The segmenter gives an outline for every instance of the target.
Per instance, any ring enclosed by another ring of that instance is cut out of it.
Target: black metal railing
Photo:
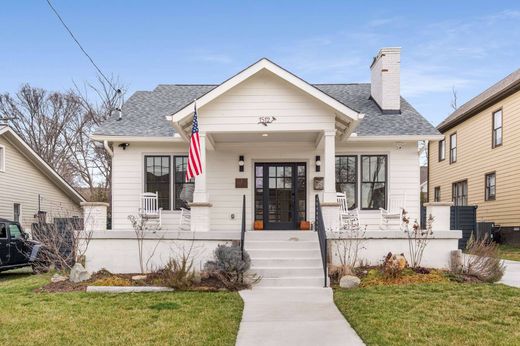
[[[240,247],[241,253],[241,257],[243,261],[244,259],[244,244],[245,240],[246,224],[246,197],[244,193],[243,197],[242,210],[242,216],[241,235]]]
[[[324,279],[324,287],[327,287],[327,278],[328,274],[327,267],[327,242],[326,233],[320,202],[319,197],[316,193],[315,200],[315,231],[317,232],[318,236],[322,260]]]

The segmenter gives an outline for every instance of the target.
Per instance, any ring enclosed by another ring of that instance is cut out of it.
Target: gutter
[[[114,154],[112,150],[109,145],[107,140],[104,140],[103,143],[103,145],[105,149],[111,158]]]

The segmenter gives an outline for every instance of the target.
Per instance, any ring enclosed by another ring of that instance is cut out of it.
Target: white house
[[[381,258],[394,246],[393,251],[404,251],[403,235],[399,228],[381,230],[381,208],[387,209],[397,196],[412,219],[419,218],[420,196],[418,141],[440,139],[438,131],[400,96],[400,48],[382,48],[371,64],[371,83],[327,84],[311,84],[265,58],[260,60],[218,85],[159,85],[152,91],[140,91],[131,96],[123,107],[121,118],[113,117],[97,129],[92,139],[103,143],[113,155],[112,230],[96,233],[86,264],[92,269],[104,267],[131,272],[135,267],[133,233],[127,216],[138,214],[142,192],[158,192],[158,202],[162,210],[160,232],[169,239],[195,239],[205,243],[210,255],[214,243],[240,239],[243,195],[245,200],[246,245],[253,259],[265,257],[276,259],[277,254],[265,250],[274,249],[275,245],[256,241],[286,240],[295,236],[310,241],[316,240],[316,233],[299,231],[303,221],[315,222],[315,194],[319,197],[327,229],[332,232],[339,227],[337,192],[346,192],[349,208],[359,208],[360,223],[366,226],[368,237],[402,245],[382,246],[367,256],[374,260]],[[201,144],[203,173],[192,182],[184,181],[195,99],[197,106]],[[449,232],[447,227],[438,236],[443,258],[436,261],[433,254],[424,256],[439,265],[445,265],[449,250],[456,247],[458,232]],[[179,231],[181,208],[191,208],[191,231]],[[255,221],[263,227],[263,232],[253,231]],[[320,250],[310,249],[308,255],[312,257]],[[111,256],[103,256],[106,249],[111,249]],[[164,249],[158,252],[165,257]]]

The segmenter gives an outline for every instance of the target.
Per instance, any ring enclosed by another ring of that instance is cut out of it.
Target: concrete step
[[[274,258],[272,257],[281,258],[321,258],[321,253],[319,249],[265,249],[251,249],[247,250],[247,251],[252,259],[267,258]]]
[[[323,277],[315,276],[310,277],[291,277],[273,278],[269,278],[263,277],[254,287],[323,287],[324,283]]]
[[[251,267],[250,272],[262,277],[271,278],[294,277],[311,277],[323,275],[323,267]]]
[[[286,267],[291,268],[314,267],[318,267],[322,265],[321,256],[314,258],[278,258],[274,257],[268,258],[252,258],[252,268],[273,267]]]
[[[307,241],[318,240],[316,232],[312,231],[250,231],[245,233],[245,242],[247,245],[248,241],[277,241],[282,240],[295,241]]]
[[[268,240],[250,240],[246,239],[245,243],[245,247],[247,251],[254,249],[314,249],[319,248],[319,242],[316,240],[302,240],[298,241],[284,240],[276,240],[272,241]]]

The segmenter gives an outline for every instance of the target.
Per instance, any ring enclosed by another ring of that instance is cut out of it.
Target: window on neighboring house
[[[163,208],[163,210],[171,210],[170,200],[171,178],[170,156],[145,156],[145,192],[158,192],[158,202],[159,208]]]
[[[5,147],[1,145],[0,146],[0,172],[5,172],[5,158],[6,154],[5,151]]]
[[[344,156],[336,156],[336,166],[335,164],[336,172],[336,191],[345,193],[347,197],[348,207],[349,209],[353,209],[357,207],[357,186],[358,182],[357,175],[357,156],[353,155],[346,155]]]
[[[438,161],[442,161],[445,160],[445,156],[446,146],[445,139],[439,141],[439,145],[438,150],[439,150],[438,155]]]
[[[467,180],[463,180],[465,181],[460,181],[452,184],[452,200],[455,206],[466,206],[468,202],[468,197],[467,199],[468,191],[468,187]]]
[[[19,203],[15,203],[13,206],[13,210],[14,220],[16,222],[20,222],[21,210],[21,205]]]
[[[440,186],[438,186],[434,188],[434,202],[440,202],[441,200],[441,191]]]
[[[450,163],[455,163],[457,160],[457,135],[458,134],[454,133],[450,135]]]
[[[194,179],[192,179],[188,182],[186,182],[186,175],[188,159],[188,156],[174,156],[175,172],[175,204],[174,209],[189,208],[187,204],[193,202],[194,183]]]
[[[386,208],[386,201],[387,185],[386,181],[387,177],[386,171],[387,171],[387,155],[361,155],[361,209],[373,209]]]
[[[502,111],[501,109],[493,113],[493,130],[492,134],[493,144],[493,148],[502,145]]]
[[[486,201],[491,200],[495,200],[496,198],[496,174],[497,173],[493,172],[485,175],[485,199]]]

